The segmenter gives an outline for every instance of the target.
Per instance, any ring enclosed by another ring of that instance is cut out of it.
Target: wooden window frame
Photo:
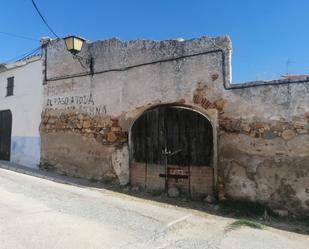
[[[14,77],[10,77],[8,78],[7,79],[7,86],[6,97],[13,96],[14,94]]]

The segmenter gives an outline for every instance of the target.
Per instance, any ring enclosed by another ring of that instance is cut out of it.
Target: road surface
[[[246,228],[228,232],[225,231],[226,226],[235,220],[212,215],[206,213],[142,199],[119,193],[113,191],[67,185],[10,171],[0,168],[0,249],[106,249],[136,249],[143,248],[150,249],[154,248],[167,249],[255,249],[309,249],[309,236],[268,228],[261,230]]]

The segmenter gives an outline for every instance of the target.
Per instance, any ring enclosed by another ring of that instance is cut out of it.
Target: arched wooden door
[[[213,155],[213,132],[211,124],[208,119],[201,114],[186,108],[174,106],[164,106],[149,110],[142,115],[133,125],[131,131],[132,158],[131,163],[131,184],[134,186],[140,186],[145,188],[151,192],[158,192],[165,191],[171,187],[177,187],[181,194],[190,196],[194,198],[200,198],[213,193],[213,167],[212,163]]]

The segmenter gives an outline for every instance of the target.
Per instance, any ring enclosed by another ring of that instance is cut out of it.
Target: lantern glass
[[[83,44],[85,40],[79,37],[73,36],[69,36],[65,38],[64,39],[65,43],[68,51],[69,51],[73,54],[79,53],[81,51]]]

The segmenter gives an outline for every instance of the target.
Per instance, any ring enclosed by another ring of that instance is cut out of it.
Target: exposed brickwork
[[[200,106],[204,109],[216,109],[220,111],[222,111],[226,102],[225,100],[220,98],[213,101],[206,97],[207,85],[205,82],[198,82],[196,89],[194,92],[193,96],[193,100],[194,104],[196,104]],[[212,76],[212,79],[213,81],[217,79],[218,75],[216,74]]]
[[[190,187],[191,197],[195,199],[203,198],[207,195],[213,195],[214,193],[214,174],[213,169],[214,168],[210,167],[191,166],[190,169]]]
[[[190,187],[189,189],[190,183],[189,179],[190,175],[189,167],[183,166],[183,167],[175,165],[169,165],[168,168],[168,173],[172,175],[179,175],[189,177],[187,178],[182,178],[178,179],[174,178],[170,178],[168,181],[168,187],[176,187],[179,189],[180,193],[187,195],[190,193]]]
[[[132,186],[135,186],[145,188],[145,183],[146,177],[145,179],[146,174],[146,170],[145,163],[140,163],[132,162],[130,166],[130,181]]]
[[[214,195],[214,173],[212,167],[205,167],[197,166],[183,167],[175,165],[168,165],[168,173],[172,175],[181,175],[189,177],[187,178],[181,178],[177,179],[172,177],[168,178],[168,183],[167,181],[168,188],[173,187],[178,188],[181,194],[186,195],[194,199],[199,199],[203,198],[208,195]],[[135,163],[131,163],[131,185],[144,188],[150,192],[163,192],[165,189],[165,177],[158,175],[165,174],[165,165],[147,165],[147,168],[145,163]]]

